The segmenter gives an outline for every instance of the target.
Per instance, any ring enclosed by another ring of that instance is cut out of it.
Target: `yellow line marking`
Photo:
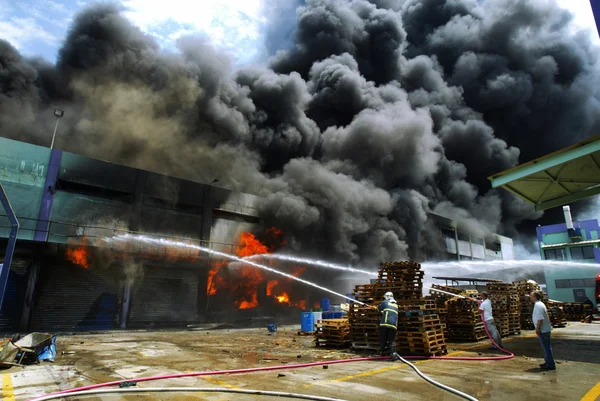
[[[15,401],[14,393],[13,388],[12,375],[10,374],[3,374],[2,377],[2,389],[1,393],[3,397],[1,398],[5,401]]]
[[[595,386],[586,393],[580,401],[596,401],[596,400],[600,399],[600,382],[598,382]]]
[[[340,382],[362,377],[365,377],[378,374],[400,369],[408,367],[403,364],[373,370],[357,374],[351,375],[329,380],[321,381],[316,382],[305,385],[305,388],[326,383]],[[430,362],[436,359],[426,359],[413,362],[415,365]],[[458,351],[445,355],[449,357],[452,356],[457,356],[465,353],[463,351]]]
[[[232,385],[230,385],[223,381],[212,377],[204,376],[203,379],[212,383],[220,385],[227,388],[235,389],[239,389],[239,387]]]

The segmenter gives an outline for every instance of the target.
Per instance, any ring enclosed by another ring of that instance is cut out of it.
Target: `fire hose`
[[[132,379],[135,383],[177,378],[249,373],[301,368],[366,361],[388,360],[390,357],[377,356],[379,357],[368,357],[316,362],[308,363],[267,367],[227,370],[184,373],[154,376]],[[470,361],[501,360],[510,359],[514,357],[513,353],[498,346],[489,332],[482,312],[482,319],[486,333],[494,345],[500,350],[508,355],[491,357],[462,357],[440,356],[409,356],[401,357],[401,361],[407,364],[421,377],[431,383],[445,390],[453,393],[471,401],[477,401],[476,399],[466,394],[437,382],[429,378],[408,361],[413,359],[422,360],[427,359],[453,361]],[[61,391],[30,399],[30,401],[42,401],[78,395],[93,394],[88,392],[103,388],[132,382],[129,380],[122,380],[96,384]],[[201,391],[201,389],[189,388],[189,391]],[[150,389],[134,389],[140,391],[150,391]],[[181,391],[187,391],[186,388],[181,388]],[[315,398],[304,398],[318,400],[315,395]],[[247,390],[250,391],[259,391],[257,390]],[[327,398],[320,398],[324,400]]]

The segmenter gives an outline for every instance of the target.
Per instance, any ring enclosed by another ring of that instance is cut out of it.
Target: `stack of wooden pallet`
[[[516,287],[519,294],[521,319],[521,329],[527,330],[531,330],[535,328],[532,319],[533,305],[530,300],[529,295],[532,291],[540,291],[540,288],[538,284],[524,280],[519,280],[517,281],[513,281],[513,285]]]
[[[448,333],[448,339],[452,341],[465,341],[470,342],[483,340],[487,337],[479,309],[477,301],[461,298],[455,298],[447,302],[448,310],[446,321]]]
[[[351,303],[349,312],[350,338],[353,348],[375,350],[379,349],[379,323],[381,315],[377,310],[373,310],[371,306],[376,306],[383,301],[385,292],[392,292],[399,305],[399,325],[397,335],[397,350],[402,353],[408,352],[423,355],[441,355],[447,352],[443,331],[444,327],[437,314],[435,300],[423,300],[422,293],[422,284],[423,272],[417,262],[394,262],[381,264],[376,284],[356,286],[353,294],[356,300],[368,304],[368,306]]]
[[[442,324],[446,324],[447,316],[448,314],[447,301],[455,297],[449,294],[459,295],[462,291],[461,289],[453,287],[444,286],[436,284],[432,284],[429,297],[425,297],[427,298],[434,299],[436,303],[436,307]],[[447,339],[448,337],[447,324],[444,333]],[[441,291],[434,291],[439,290]]]
[[[350,336],[351,344],[354,349],[379,350],[379,324],[381,315],[377,310],[373,310],[372,307],[378,305],[383,299],[385,292],[378,284],[370,284],[368,285],[359,285],[355,287],[353,294],[356,300],[368,304],[366,306],[353,302],[350,303],[349,312]]]
[[[315,326],[315,339],[317,347],[338,348],[344,348],[350,346],[350,325],[348,319],[342,318],[344,319],[326,319],[318,322]]]
[[[381,264],[377,283],[387,291],[392,292],[397,300],[422,299],[422,281],[424,273],[421,269],[420,263],[410,262],[387,262]]]
[[[441,321],[437,313],[435,300],[398,300],[399,312],[399,316],[397,336],[397,349],[399,353],[404,354],[427,355],[443,355],[447,353],[447,349],[444,332],[445,326]]]
[[[583,320],[592,313],[592,306],[588,304],[582,303],[570,303],[564,302],[566,303],[562,303],[563,310],[565,314],[566,321],[579,321]]]
[[[567,325],[567,320],[565,314],[563,310],[563,303],[545,300],[544,303],[546,305],[551,324],[553,328],[566,327]]]
[[[492,303],[493,315],[498,329],[502,337],[520,333],[520,311],[519,294],[517,289],[513,284],[501,283],[487,283],[486,290]]]

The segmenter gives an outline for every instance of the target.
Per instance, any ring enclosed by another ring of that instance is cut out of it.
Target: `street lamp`
[[[53,135],[50,149],[51,149],[52,151],[55,140],[55,138],[59,121],[64,115],[64,111],[60,109],[55,109],[54,111],[54,115],[56,118],[56,122]]]

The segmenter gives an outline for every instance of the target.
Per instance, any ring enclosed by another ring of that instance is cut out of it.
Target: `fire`
[[[284,291],[281,295],[275,297],[279,303],[289,303],[289,297],[287,293],[285,292]]]
[[[85,268],[89,268],[88,256],[88,252],[86,248],[82,245],[75,248],[67,249],[65,256],[70,261],[74,264],[79,265]]]
[[[271,297],[274,302],[285,305],[296,306],[306,310],[306,301],[293,301],[290,296],[292,280],[288,278],[274,279],[269,279],[267,273],[255,267],[241,263],[230,266],[230,262],[226,260],[220,260],[213,263],[208,275],[206,292],[208,296],[216,295],[221,290],[227,290],[235,300],[234,305],[240,309],[250,309],[259,306],[259,289],[263,288],[267,297]],[[240,245],[236,252],[237,257],[245,257],[273,252],[277,249],[278,245],[284,244],[283,233],[277,228],[266,229],[265,238],[271,246],[268,246],[249,232],[241,233],[239,241]],[[291,269],[290,274],[296,277],[301,276],[307,267],[296,267]]]
[[[244,246],[236,251],[238,257],[246,257],[261,254],[269,253],[268,247],[255,238],[253,234],[247,232],[241,234],[240,242]]]

